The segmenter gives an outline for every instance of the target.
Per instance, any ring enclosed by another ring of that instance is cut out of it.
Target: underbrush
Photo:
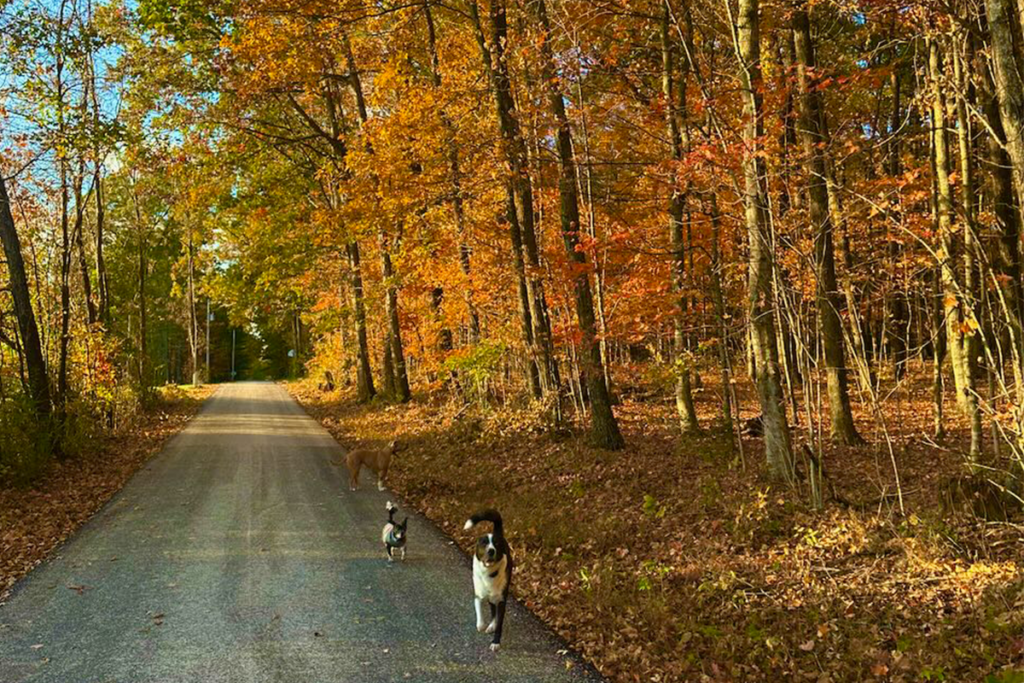
[[[63,415],[52,414],[44,421],[37,416],[27,398],[20,395],[0,402],[0,476],[0,486],[27,486],[45,474],[54,459],[69,460],[88,456],[95,448],[97,442],[128,433],[151,414],[197,400],[191,388],[172,385],[150,389],[144,394],[131,386],[119,385],[69,399]]]
[[[48,426],[40,425],[29,401],[21,397],[0,402],[0,433],[3,437],[0,441],[0,487],[5,483],[23,485],[33,480],[42,473],[50,460],[52,452]]]
[[[468,512],[483,505],[500,508],[517,558],[516,594],[613,681],[1010,681],[1024,669],[1024,528],[1012,521],[995,524],[943,510],[941,488],[962,466],[953,452],[941,457],[906,434],[899,458],[907,514],[898,514],[886,452],[875,446],[836,448],[828,453],[831,476],[845,503],[830,502],[822,513],[811,508],[806,495],[771,485],[763,471],[760,439],[745,439],[747,470],[741,469],[725,434],[680,438],[670,403],[626,401],[616,408],[628,447],[615,453],[590,448],[583,437],[553,430],[535,415],[536,408],[497,411],[422,397],[405,406],[361,406],[339,392],[324,394],[303,385],[290,385],[291,392],[346,446],[397,438],[407,445],[393,464],[390,486],[468,549],[472,540],[460,527]],[[702,396],[705,416],[718,410],[712,396]]]

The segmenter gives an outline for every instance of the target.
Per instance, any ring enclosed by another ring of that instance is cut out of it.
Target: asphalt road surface
[[[489,652],[489,636],[475,632],[470,563],[435,527],[417,515],[410,519],[408,561],[388,566],[379,540],[388,494],[377,492],[374,479],[364,471],[360,491],[349,492],[344,468],[331,465],[343,451],[280,387],[269,383],[240,383],[221,387],[193,422],[140,471],[115,498],[49,560],[16,585],[0,612],[0,683],[284,682],[301,683],[412,681],[417,682],[526,682],[599,681],[539,621],[518,604],[510,606],[501,653]]]

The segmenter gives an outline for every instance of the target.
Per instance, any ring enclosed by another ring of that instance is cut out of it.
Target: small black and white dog
[[[401,560],[405,562],[407,537],[406,535],[408,519],[408,516],[400,523],[395,522],[394,516],[398,509],[391,501],[387,501],[386,508],[389,518],[388,522],[384,526],[382,532],[382,539],[388,558],[388,562],[394,562],[393,552],[397,550],[401,550]]]
[[[510,549],[504,536],[502,516],[495,510],[486,510],[475,514],[466,522],[465,529],[469,530],[479,523],[485,521],[493,523],[493,532],[480,537],[477,541],[473,561],[473,576],[477,630],[493,634],[490,650],[495,651],[499,650],[513,569],[513,561]],[[490,608],[491,620],[489,624],[485,621],[484,608],[486,602]]]

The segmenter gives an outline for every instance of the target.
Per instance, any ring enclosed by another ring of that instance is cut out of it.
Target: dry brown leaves
[[[937,503],[943,476],[960,468],[956,437],[941,447],[930,446],[927,387],[889,410],[908,514],[900,516],[890,495],[895,482],[888,455],[864,415],[858,424],[873,446],[830,449],[825,464],[851,508],[831,503],[823,514],[808,510],[802,495],[776,490],[763,478],[759,439],[745,441],[747,472],[742,471],[720,435],[680,439],[669,401],[626,402],[616,409],[629,446],[620,453],[590,449],[583,438],[561,438],[514,425],[530,422],[513,412],[487,413],[423,399],[404,406],[360,406],[341,394],[323,395],[305,385],[290,385],[291,392],[345,446],[398,438],[408,444],[392,467],[391,486],[467,549],[472,540],[460,527],[468,512],[485,504],[502,510],[517,558],[516,594],[612,681],[981,681],[1007,667],[1024,668],[1024,568],[1021,527],[942,518]],[[707,420],[716,410],[713,391],[706,388],[699,405]]]
[[[157,452],[165,441],[183,428],[215,388],[210,386],[175,391],[173,395],[158,400],[151,410],[139,416],[133,429],[96,441],[92,453],[69,461],[53,463],[49,471],[30,488],[0,488],[0,599],[18,579],[44,560],[47,555],[104,505],[151,455]]]

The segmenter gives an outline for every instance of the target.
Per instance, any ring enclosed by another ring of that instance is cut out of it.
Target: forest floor
[[[1024,527],[1015,521],[986,522],[941,504],[964,470],[964,427],[950,419],[947,439],[933,441],[930,387],[922,367],[919,378],[890,393],[882,411],[893,447],[891,456],[885,435],[859,406],[857,423],[867,445],[828,448],[823,461],[841,504],[831,497],[819,513],[808,504],[808,494],[770,485],[764,472],[762,439],[744,438],[745,469],[721,432],[681,438],[670,397],[626,392],[616,411],[628,446],[618,453],[591,448],[583,435],[541,429],[531,409],[468,407],[445,394],[419,395],[407,405],[358,404],[346,390],[322,394],[312,381],[288,385],[292,395],[346,447],[398,438],[403,446],[393,465],[388,486],[468,549],[473,539],[461,529],[468,512],[487,505],[501,509],[518,565],[513,592],[612,681],[979,681],[1005,683],[1024,681]],[[705,425],[719,414],[717,387],[706,380],[696,399]],[[751,387],[740,387],[745,418],[755,415]],[[899,510],[893,464],[899,473],[904,512]],[[806,437],[806,425],[793,428],[798,442]],[[947,420],[956,410],[947,400]]]
[[[209,385],[200,387],[166,387],[157,389],[157,396],[149,408],[135,416],[131,424],[118,432],[94,439],[85,453],[64,461],[55,461],[30,487],[0,487],[0,601],[15,582],[33,568],[104,505],[151,456],[172,436],[181,431],[216,387]]]

